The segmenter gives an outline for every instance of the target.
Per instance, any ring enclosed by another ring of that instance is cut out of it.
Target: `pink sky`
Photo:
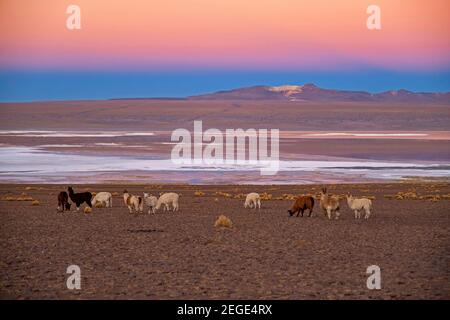
[[[130,0],[123,1],[95,0],[1,0],[0,5],[0,67],[32,69],[146,69],[218,68],[292,70],[350,69],[362,66],[401,70],[441,70],[450,68],[450,0],[342,0],[338,1],[322,0],[309,1],[293,0]],[[369,4],[376,4],[381,7],[382,19],[382,31],[369,31],[366,27],[366,9]],[[81,30],[69,31],[65,25],[67,16],[66,9],[69,4],[78,4],[81,8]]]

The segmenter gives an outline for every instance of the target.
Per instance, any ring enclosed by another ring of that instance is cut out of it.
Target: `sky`
[[[313,83],[328,88],[366,90],[372,92],[403,88],[415,91],[450,91],[450,0],[313,0],[69,0],[0,0],[0,101],[18,101],[170,96],[177,97],[244,86],[265,84],[272,85]],[[72,4],[78,5],[81,13],[81,30],[70,30],[66,27],[67,7]],[[369,30],[365,24],[369,15],[366,11],[370,4],[378,5],[381,11],[381,30]]]

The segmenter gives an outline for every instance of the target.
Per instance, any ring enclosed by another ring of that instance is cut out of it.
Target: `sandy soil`
[[[224,191],[234,195],[254,191],[271,193],[275,197],[287,193],[299,194],[319,191],[319,186],[243,186],[135,185],[127,187],[132,193],[174,191],[182,194],[180,212],[137,216],[128,214],[120,196],[124,186],[116,185],[102,185],[74,186],[76,191],[109,191],[118,193],[114,198],[113,208],[94,208],[92,215],[80,212],[56,213],[56,195],[64,186],[40,185],[30,190],[24,185],[0,185],[0,195],[16,197],[24,192],[41,203],[33,207],[29,201],[0,201],[0,298],[27,299],[89,299],[93,298],[180,299],[399,299],[450,299],[450,237],[449,200],[397,200],[384,197],[415,188],[419,195],[450,194],[450,185],[443,183],[418,183],[396,184],[340,185],[328,186],[331,192],[341,194],[350,191],[358,195],[376,196],[373,216],[367,221],[354,219],[346,204],[342,203],[342,218],[338,221],[327,221],[316,205],[314,217],[288,217],[287,210],[292,201],[274,200],[263,202],[261,211],[243,209],[243,200],[214,195],[215,191]],[[69,291],[66,286],[66,268],[73,263],[81,267],[82,290]],[[382,274],[382,290],[368,290],[366,286],[366,268],[374,264],[380,266]],[[221,213],[232,219],[233,227],[229,229],[214,228],[214,222]],[[194,197],[196,190],[204,191],[206,196]]]
[[[365,103],[329,103],[266,101],[211,101],[167,100],[104,100],[102,101],[68,101],[21,103],[0,103],[0,125],[3,130],[31,130],[58,130],[117,130],[172,131],[177,128],[185,128],[193,130],[193,120],[202,120],[205,128],[278,128],[283,131],[318,131],[334,131],[341,132],[346,130],[383,131],[414,130],[449,131],[450,109],[447,105],[425,105]]]

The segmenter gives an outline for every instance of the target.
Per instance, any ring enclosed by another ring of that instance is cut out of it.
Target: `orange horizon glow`
[[[100,0],[41,0],[37,1],[21,0],[1,0],[0,5],[0,68],[89,69],[129,69],[200,68],[279,69],[287,70],[306,69],[349,69],[363,66],[396,70],[429,70],[450,69],[450,18],[450,0],[379,0],[375,1],[357,0],[330,1],[326,0],[305,1],[297,0],[141,0],[114,1]],[[366,9],[371,3],[381,6],[381,30],[371,31],[366,28]],[[67,16],[66,9],[71,3],[81,7],[81,30],[67,30],[65,24]]]

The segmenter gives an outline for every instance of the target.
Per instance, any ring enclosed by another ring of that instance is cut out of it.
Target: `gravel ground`
[[[130,215],[124,205],[121,196],[124,186],[116,185],[74,186],[76,192],[87,191],[102,191],[117,192],[113,199],[113,208],[94,208],[91,214],[73,211],[64,213],[56,213],[56,196],[66,186],[46,185],[33,185],[32,191],[24,185],[0,185],[0,194],[3,198],[8,195],[17,196],[24,192],[41,203],[33,207],[30,201],[0,201],[0,298],[5,299],[275,299],[450,299],[450,237],[449,200],[397,200],[384,197],[415,188],[419,194],[450,194],[450,183],[395,183],[389,184],[342,185],[328,186],[331,193],[341,194],[350,191],[356,195],[375,195],[373,216],[368,220],[356,220],[343,200],[341,220],[327,221],[316,203],[313,217],[288,217],[287,210],[293,201],[263,201],[261,211],[243,209],[243,200],[227,198],[213,193],[220,190],[232,194],[267,191],[275,197],[287,193],[316,193],[320,186],[235,186],[141,185],[125,186],[131,193],[175,191],[181,193],[179,212],[136,215]],[[66,284],[66,268],[74,263],[81,268],[81,290],[68,290]],[[378,265],[381,269],[381,290],[368,290],[366,268],[371,265]],[[221,213],[232,219],[233,228],[214,228],[214,222]],[[193,195],[198,189],[206,193],[200,198]]]

